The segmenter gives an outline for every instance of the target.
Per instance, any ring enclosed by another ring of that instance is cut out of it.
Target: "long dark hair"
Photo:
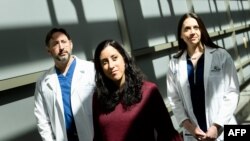
[[[96,71],[96,75],[95,77],[97,93],[97,99],[99,104],[99,108],[104,112],[109,112],[113,110],[117,104],[121,102],[124,108],[127,108],[132,105],[139,102],[140,101],[142,96],[141,91],[141,89],[144,77],[143,73],[137,68],[133,60],[120,44],[116,41],[112,40],[105,40],[98,44],[98,45],[95,51],[94,58],[95,67]],[[103,49],[107,47],[107,46],[111,46],[117,50],[120,53],[124,60],[125,64],[125,84],[123,88],[124,89],[121,89],[117,86],[116,86],[114,82],[107,77],[105,75],[102,68],[100,60],[100,55]]]
[[[178,45],[179,49],[179,53],[178,53],[173,57],[178,58],[179,58],[187,48],[187,45],[181,37],[181,35],[183,23],[185,20],[186,19],[190,17],[195,19],[197,22],[199,26],[199,28],[201,32],[201,43],[207,46],[214,48],[220,48],[219,46],[214,43],[213,42],[209,35],[209,34],[202,20],[197,14],[193,13],[187,13],[183,15],[180,19],[178,24],[177,33]]]

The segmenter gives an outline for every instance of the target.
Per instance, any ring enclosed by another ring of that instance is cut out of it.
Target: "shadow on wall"
[[[9,138],[1,141],[42,141],[39,134],[38,135],[37,129],[35,126],[34,129],[20,135],[19,135],[12,137],[14,136],[9,136]]]
[[[238,123],[243,125],[245,124],[250,125],[250,109],[249,111],[250,107],[250,79],[248,79],[245,84],[241,86],[239,102],[238,106],[235,113],[237,121],[238,121]]]
[[[33,113],[33,105],[34,101],[33,99],[35,84],[31,84],[3,91],[0,92],[0,126],[0,140],[3,141],[41,141],[41,139],[36,126],[35,117]]]
[[[27,85],[18,87],[16,88],[11,89],[0,92],[0,106],[7,104],[23,99],[33,96],[34,96],[35,84],[36,83],[34,83]]]
[[[76,21],[72,23],[68,23],[63,20],[69,18],[69,17],[66,13],[65,18],[60,18],[61,13],[57,13],[56,9],[60,6],[55,3],[55,1],[47,0],[47,5],[48,9],[40,9],[43,10],[48,10],[48,17],[45,16],[41,18],[48,18],[49,25],[41,23],[40,25],[32,25],[32,20],[31,25],[21,26],[16,25],[16,27],[4,28],[0,27],[0,35],[2,46],[1,48],[3,53],[0,56],[1,61],[0,65],[1,71],[0,79],[6,79],[24,75],[36,72],[42,71],[48,68],[50,61],[47,60],[49,57],[45,49],[45,45],[44,40],[47,32],[53,27],[60,27],[64,28],[68,31],[71,36],[74,43],[74,48],[73,53],[80,58],[90,60],[93,58],[93,51],[96,47],[97,43],[104,39],[111,38],[121,41],[119,25],[117,21],[115,13],[105,14],[111,17],[110,19],[100,19],[100,21],[92,21],[86,18],[86,16],[90,16],[93,14],[86,14],[83,5],[84,4],[82,0],[73,0],[71,1],[74,7],[67,6],[64,8],[73,10],[67,12],[77,12],[70,17],[76,17]],[[95,10],[101,14],[106,13],[99,10]],[[115,8],[110,4],[106,6],[114,9]],[[32,16],[36,16],[36,12],[30,15]],[[28,8],[29,13],[32,13],[31,9]],[[34,7],[34,5],[30,5],[28,6]],[[15,40],[13,43],[13,38]]]

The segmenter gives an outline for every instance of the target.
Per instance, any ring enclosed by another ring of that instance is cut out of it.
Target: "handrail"
[[[29,84],[36,82],[36,81],[40,75],[41,76],[44,72],[45,71],[41,71],[33,73],[32,73],[19,76],[14,77],[1,80],[0,81],[0,91],[1,91],[17,87]]]
[[[179,46],[177,41],[174,41],[172,42],[157,45],[150,47],[146,47],[134,50],[133,51],[133,55],[135,56],[139,56],[153,53],[169,49],[175,47]],[[209,33],[210,37],[213,38],[228,34],[233,32],[237,32],[236,33],[248,30],[250,30],[250,24],[246,25],[243,25],[238,27],[234,27],[234,29],[230,28],[230,29],[223,30]]]

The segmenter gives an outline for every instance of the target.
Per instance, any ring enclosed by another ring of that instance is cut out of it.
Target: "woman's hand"
[[[213,124],[210,128],[209,127],[206,133],[206,141],[214,141],[218,138],[220,127],[221,129],[221,126],[217,124]]]
[[[199,141],[207,139],[206,138],[206,133],[199,128],[199,127],[194,124],[188,119],[184,120],[182,123],[183,127],[189,131],[190,134],[191,132],[192,136],[193,136]]]

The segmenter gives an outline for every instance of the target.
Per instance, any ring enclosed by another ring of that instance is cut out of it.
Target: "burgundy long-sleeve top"
[[[120,102],[113,111],[107,114],[102,113],[97,109],[98,105],[97,101],[96,96],[94,96],[93,103],[94,130],[94,141],[180,141],[182,140],[179,134],[175,129],[173,125],[168,111],[158,89],[156,85],[153,83],[147,81],[143,83],[142,90],[142,100],[128,109],[124,109]]]

